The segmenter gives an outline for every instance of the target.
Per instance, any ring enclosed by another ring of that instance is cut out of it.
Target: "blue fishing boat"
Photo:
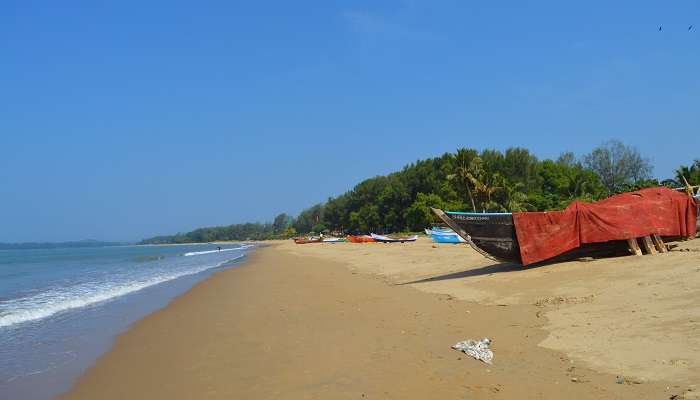
[[[445,234],[456,235],[456,232],[450,228],[436,227],[434,227],[430,229],[427,228],[424,230],[427,236],[433,236],[431,235],[436,234],[440,235]]]
[[[435,243],[447,244],[455,244],[466,243],[466,241],[456,234],[434,234],[430,236]]]

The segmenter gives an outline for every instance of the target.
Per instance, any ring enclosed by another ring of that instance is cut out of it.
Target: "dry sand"
[[[688,399],[697,392],[685,392],[700,381],[700,239],[680,244],[694,251],[565,263],[525,269],[494,264],[462,245],[437,245],[423,239],[411,244],[323,244],[295,245],[287,241],[257,251],[244,266],[218,273],[166,307],[139,322],[118,338],[112,350],[99,359],[64,398],[69,399],[219,399],[323,399],[350,398],[443,399],[602,398],[666,399],[683,392]],[[493,339],[494,365],[486,365],[449,348],[458,340],[483,337]]]
[[[390,283],[407,284],[427,292],[449,294],[463,300],[495,305],[535,305],[539,315],[546,318],[545,328],[550,333],[540,345],[562,351],[602,371],[653,380],[668,380],[684,384],[700,384],[700,239],[681,243],[670,253],[650,256],[605,258],[589,262],[574,261],[531,268],[495,264],[465,246],[435,245],[424,239],[409,251],[384,245],[367,246],[362,253],[348,247],[331,249],[327,246],[297,248],[286,246],[291,252],[319,257],[338,258],[350,263],[355,270],[382,276]],[[390,263],[382,261],[390,257],[396,262]]]

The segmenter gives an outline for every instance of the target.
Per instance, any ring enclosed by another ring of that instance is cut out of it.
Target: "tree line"
[[[580,158],[570,152],[562,153],[558,158],[540,160],[525,148],[510,148],[504,151],[461,148],[454,152],[412,163],[397,172],[364,180],[347,192],[305,209],[295,219],[282,213],[271,223],[252,223],[200,229],[187,233],[148,239],[142,243],[172,243],[205,242],[220,240],[258,240],[289,237],[300,234],[325,232],[352,233],[418,231],[435,222],[430,207],[452,210],[486,212],[546,211],[563,209],[575,200],[596,201],[621,192],[662,185],[673,187],[683,186],[685,180],[692,185],[700,185],[700,159],[688,166],[679,166],[674,177],[660,181],[651,178],[652,164],[634,148],[617,141],[608,141]]]
[[[287,238],[297,235],[292,226],[293,218],[284,213],[276,217],[272,223],[251,223],[235,224],[227,226],[200,228],[190,232],[184,233],[178,233],[174,235],[158,236],[143,240],[138,244],[171,244],[194,243],[204,243],[218,241],[232,241],[265,240]]]

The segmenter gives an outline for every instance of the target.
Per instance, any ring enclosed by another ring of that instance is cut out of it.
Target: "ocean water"
[[[216,271],[237,265],[254,246],[248,245],[224,245],[220,251],[214,245],[128,246],[90,248],[19,250],[0,250],[0,399],[50,399],[67,390],[78,376],[109,348],[115,336],[140,318],[166,305],[171,300]]]

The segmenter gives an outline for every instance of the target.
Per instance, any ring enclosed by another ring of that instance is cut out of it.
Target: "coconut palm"
[[[452,174],[447,175],[447,180],[456,181],[465,188],[468,199],[472,206],[473,211],[476,212],[476,204],[471,190],[472,178],[472,174],[470,170],[471,162],[474,158],[478,158],[473,150],[459,149],[455,155],[453,155],[456,162],[456,165]]]
[[[502,185],[505,196],[505,201],[502,207],[503,211],[512,212],[516,212],[529,211],[527,210],[533,206],[527,202],[528,199],[527,194],[522,191],[525,185],[521,182],[509,183],[504,181]]]
[[[498,204],[492,200],[492,196],[500,189],[499,183],[502,182],[502,178],[500,174],[491,174],[484,168],[483,161],[480,157],[476,157],[470,162],[467,174],[467,176],[473,187],[482,210],[484,212],[490,209],[498,208]]]
[[[696,185],[700,184],[700,160],[695,160],[693,164],[689,166],[680,166],[676,171],[676,180],[681,183],[683,183],[685,178],[690,185]]]

